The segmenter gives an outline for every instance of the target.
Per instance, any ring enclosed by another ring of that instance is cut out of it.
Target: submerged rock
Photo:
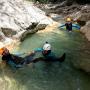
[[[82,26],[83,26],[80,31],[85,34],[85,35],[89,42],[90,40],[90,6],[89,5],[85,5],[87,6],[82,7],[80,12],[76,15],[76,18],[80,20],[79,24]]]

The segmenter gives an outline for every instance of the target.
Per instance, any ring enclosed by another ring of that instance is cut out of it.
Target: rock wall
[[[80,5],[76,3],[71,4],[73,5],[68,6],[66,1],[63,2],[59,4],[52,4],[42,5],[38,5],[40,8],[46,11],[46,15],[51,17],[54,18],[50,15],[54,15],[54,17],[58,18],[59,16],[61,20],[66,20],[64,18],[68,17],[66,16],[71,16],[73,19],[74,20],[78,22],[81,26],[81,30],[80,31],[85,34],[86,38],[90,41],[89,37],[90,39],[90,32],[89,34],[90,28],[89,29],[90,15],[90,5],[88,4]]]
[[[81,29],[81,32],[84,33],[88,40],[89,42],[90,40],[90,21],[88,21],[85,26],[84,25]]]
[[[45,17],[45,12],[44,12],[35,6],[34,7],[33,3],[27,1],[21,0],[0,0],[0,40],[3,38],[1,34],[4,34],[2,35],[6,37],[4,39],[7,37],[12,39],[13,38],[17,38],[21,37],[22,34],[27,31],[26,28],[27,28],[31,25],[32,25],[33,22],[35,22],[39,24],[47,24],[45,25],[53,23],[53,20],[49,18],[46,16]]]
[[[81,27],[80,31],[85,34],[85,35],[89,42],[90,40],[90,5],[86,5],[82,7],[80,11],[77,11],[79,12],[75,14],[75,13],[72,14],[73,18],[78,19],[76,20],[80,20],[79,23],[80,23],[82,27]]]

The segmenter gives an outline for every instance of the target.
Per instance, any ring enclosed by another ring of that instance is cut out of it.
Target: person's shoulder
[[[51,46],[51,44],[48,44],[48,46]]]

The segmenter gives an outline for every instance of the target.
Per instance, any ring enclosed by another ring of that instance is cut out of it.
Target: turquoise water
[[[57,29],[51,32],[39,33],[37,33],[33,35],[28,35],[24,41],[20,44],[18,52],[26,52],[33,51],[35,48],[42,47],[46,40],[47,41],[52,45],[52,51],[58,56],[60,56],[65,52],[67,56],[66,57],[66,61],[62,63],[57,62],[55,63],[50,63],[40,62],[26,66],[25,67],[20,69],[15,72],[12,71],[9,67],[2,69],[1,68],[0,77],[2,79],[0,79],[2,83],[0,83],[0,84],[4,83],[3,84],[2,86],[5,88],[1,90],[90,90],[90,75],[82,71],[75,68],[74,69],[73,62],[77,62],[76,63],[78,67],[80,60],[85,59],[90,59],[89,48],[89,44],[84,37],[80,32],[70,32],[70,33],[65,31],[61,31]],[[86,50],[88,53],[88,54],[85,52]]]

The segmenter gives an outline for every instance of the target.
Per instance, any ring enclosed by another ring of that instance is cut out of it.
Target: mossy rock
[[[17,32],[9,28],[1,28],[2,31],[6,37],[12,37],[12,36],[17,34]]]
[[[34,23],[34,22],[30,25],[28,25],[30,26],[26,28],[26,30],[30,30],[35,29],[38,24],[39,23]]]
[[[48,24],[41,24],[37,25],[37,27],[35,29],[36,31],[45,29],[47,25]]]

